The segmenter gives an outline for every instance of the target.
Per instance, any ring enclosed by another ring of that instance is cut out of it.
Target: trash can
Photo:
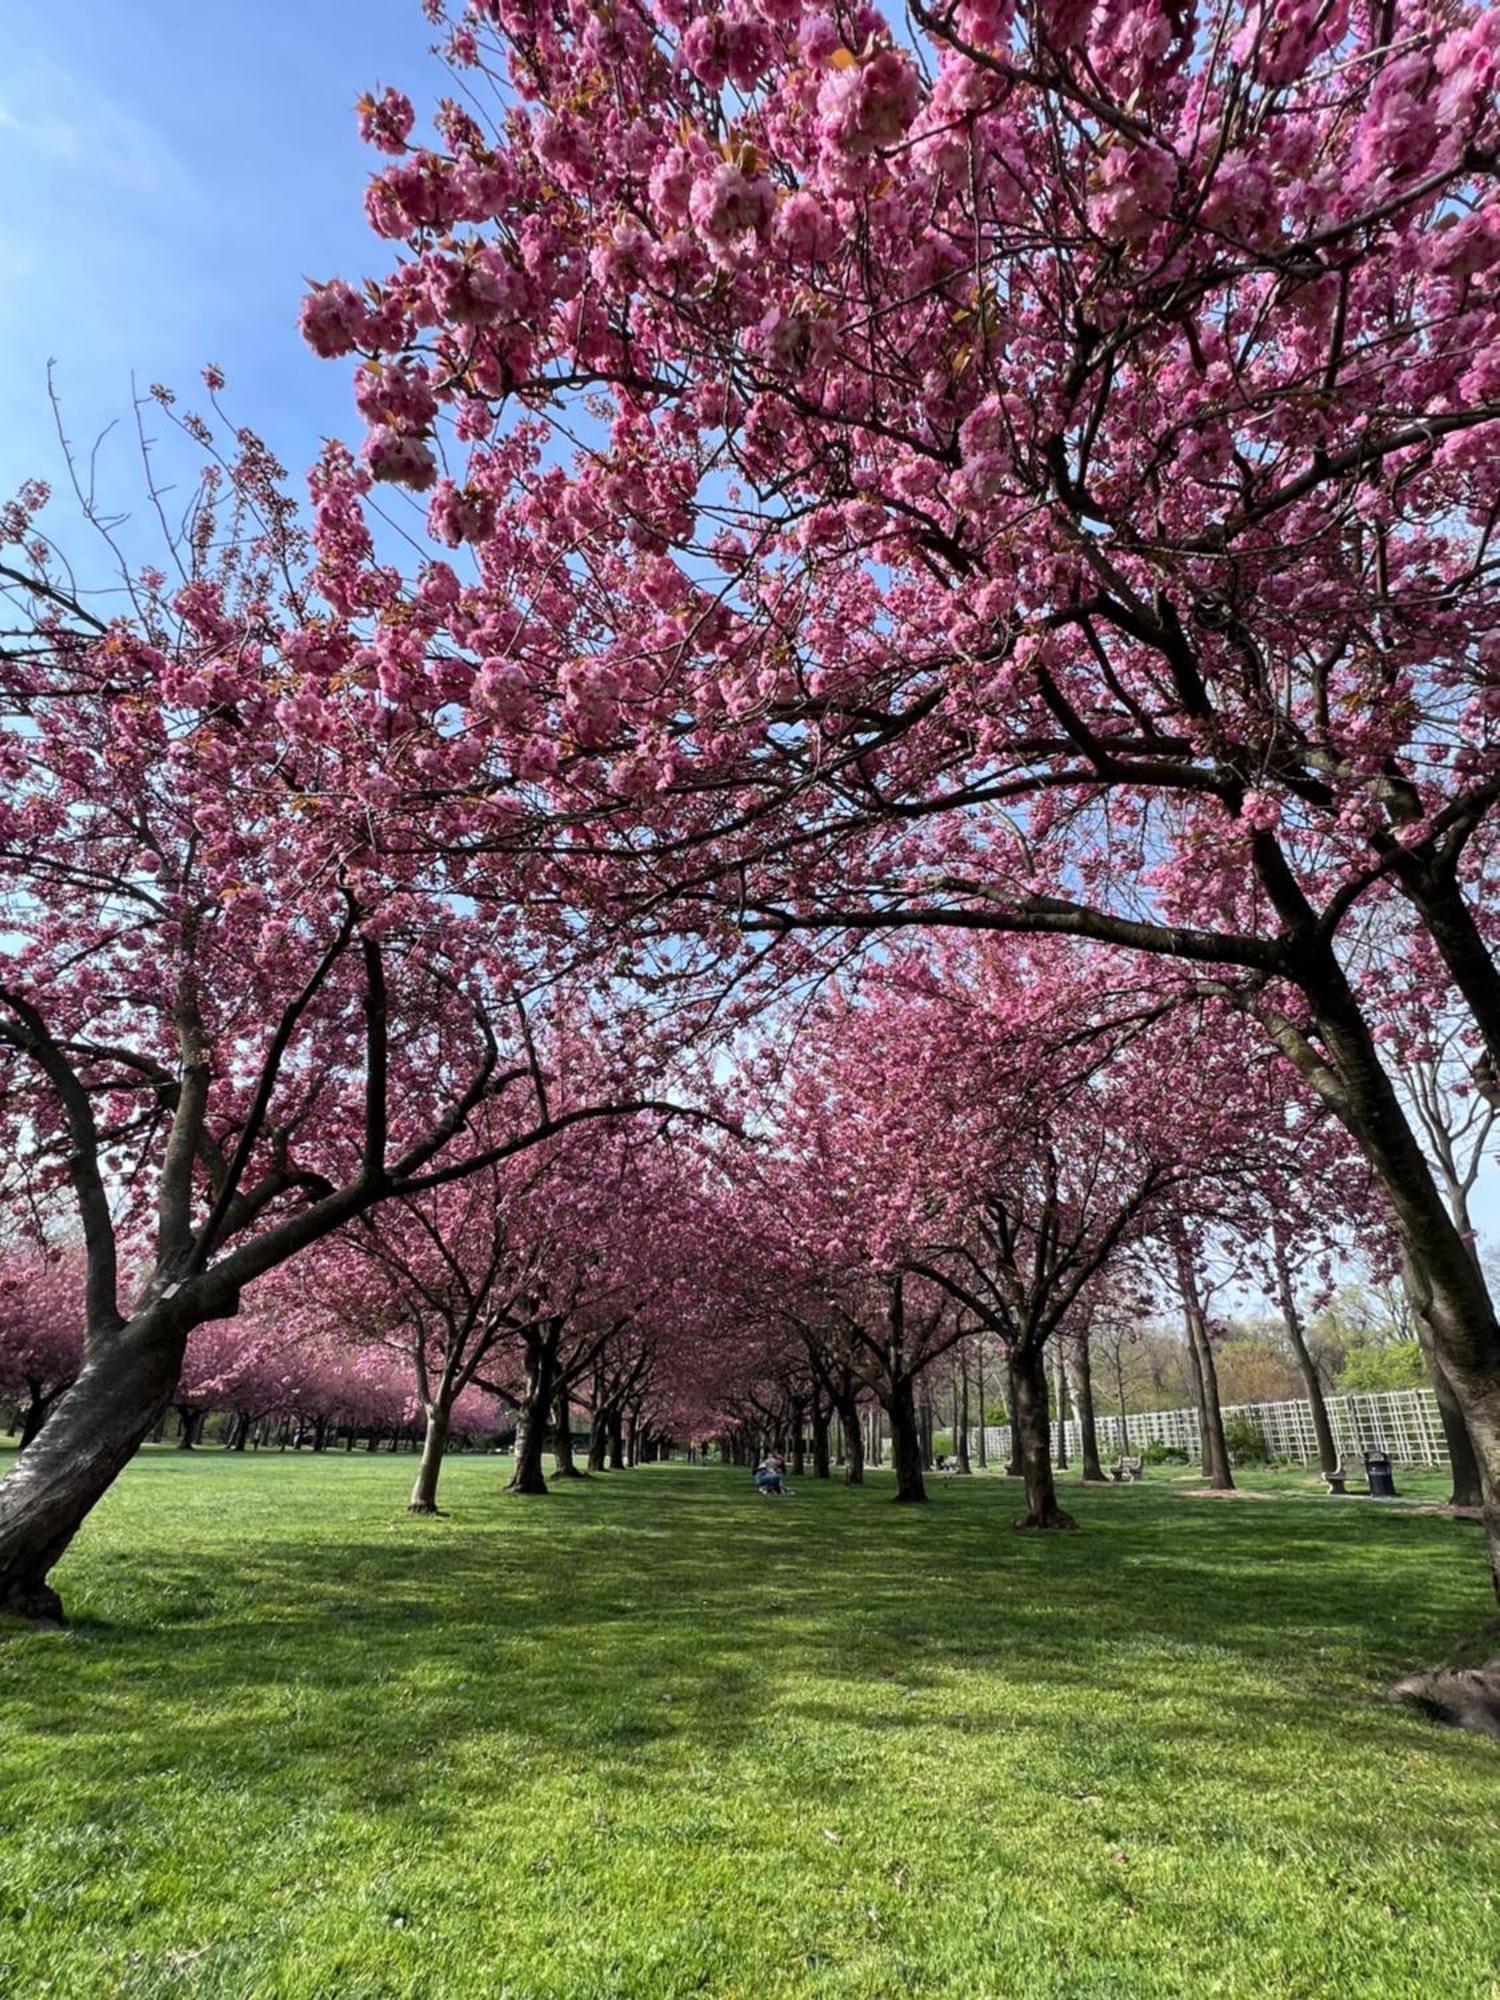
[[[1397,1498],[1393,1479],[1392,1462],[1387,1453],[1366,1453],[1364,1461],[1368,1477],[1370,1496],[1377,1498]]]

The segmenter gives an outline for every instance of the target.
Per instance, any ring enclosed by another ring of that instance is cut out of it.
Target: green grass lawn
[[[864,1492],[802,1484],[793,1502],[759,1500],[743,1475],[671,1465],[598,1478],[532,1502],[504,1499],[500,1460],[452,1459],[443,1477],[451,1519],[409,1520],[410,1457],[241,1456],[146,1455],[103,1505],[60,1574],[75,1630],[0,1638],[0,1992],[7,1996],[508,1996],[508,2000],[947,1996],[971,2000],[1166,2000],[1213,1995],[1454,2000],[1500,1995],[1500,1748],[1386,1708],[1381,1689],[1401,1670],[1471,1650],[1490,1612],[1477,1528],[1405,1510],[1312,1497],[1305,1478],[1246,1475],[1275,1498],[1236,1505],[1186,1498],[1183,1479],[1068,1496],[1086,1530],[1076,1537],[1009,1534],[1017,1489],[997,1479],[937,1484],[927,1509],[895,1509],[880,1474]]]

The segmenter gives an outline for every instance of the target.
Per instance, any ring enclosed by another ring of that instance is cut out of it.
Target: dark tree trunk
[[[1069,1461],[1066,1432],[1067,1408],[1067,1380],[1061,1340],[1059,1337],[1054,1362],[1056,1441],[1054,1463],[1057,1469],[1066,1469]]]
[[[987,1469],[986,1412],[983,1345],[981,1340],[976,1346],[975,1365],[976,1369],[975,1384],[977,1396],[977,1463],[981,1471]]]
[[[1452,1487],[1450,1505],[1480,1508],[1483,1504],[1483,1480],[1480,1464],[1462,1406],[1435,1346],[1428,1320],[1421,1308],[1421,1283],[1408,1258],[1404,1260],[1403,1284],[1413,1312],[1413,1321],[1435,1394],[1449,1458]]]
[[[821,1393],[815,1391],[810,1404],[810,1423],[812,1442],[813,1477],[818,1480],[829,1480],[831,1476],[830,1433],[830,1407],[824,1403]]]
[[[609,1434],[609,1422],[607,1410],[596,1402],[591,1415],[587,1468],[590,1473],[602,1473],[606,1468],[608,1460]]]
[[[1215,1359],[1195,1275],[1188,1252],[1178,1252],[1178,1274],[1184,1310],[1195,1393],[1198,1401],[1203,1472],[1210,1490],[1235,1490],[1224,1433]]]
[[[884,1403],[890,1425],[892,1462],[896,1475],[897,1489],[895,1497],[898,1503],[920,1503],[927,1499],[924,1479],[921,1435],[910,1376],[897,1376]]]
[[[955,1433],[955,1456],[959,1475],[968,1475],[971,1471],[969,1444],[969,1387],[967,1357],[960,1348],[955,1393],[954,1429]]]
[[[1073,1517],[1059,1506],[1051,1463],[1046,1359],[1044,1351],[1025,1345],[1012,1350],[1010,1369],[1013,1416],[1019,1443],[1022,1476],[1025,1482],[1027,1512],[1013,1524],[1018,1529],[1071,1529],[1077,1525]]]
[[[177,1385],[188,1328],[172,1321],[159,1305],[92,1343],[78,1380],[54,1407],[47,1422],[0,1483],[0,1612],[62,1623],[62,1603],[47,1579],[86,1517],[167,1410]]]
[[[34,1383],[28,1386],[29,1400],[20,1415],[20,1449],[24,1451],[37,1437],[57,1400],[59,1391],[50,1396],[45,1393]]]
[[[924,1398],[918,1410],[918,1431],[921,1456],[921,1467],[924,1473],[932,1471],[935,1463],[934,1446],[934,1415],[931,1401]]]
[[[1005,1470],[1006,1477],[1014,1478],[1023,1476],[1024,1457],[1015,1380],[1014,1358],[1012,1354],[1007,1361],[1008,1391],[1008,1419],[1010,1454]]]
[[[421,1515],[433,1515],[438,1512],[437,1499],[439,1481],[450,1432],[451,1410],[447,1403],[440,1399],[426,1405],[426,1429],[420,1462],[408,1506],[408,1512]]]
[[[804,1477],[806,1470],[804,1423],[804,1403],[802,1399],[795,1399],[792,1404],[791,1429],[791,1472],[794,1477]]]
[[[239,1420],[232,1446],[233,1451],[242,1452],[246,1450],[252,1426],[250,1417],[242,1415]]]
[[[626,1470],[623,1414],[616,1405],[608,1412],[609,1470]]]
[[[533,1343],[527,1357],[522,1402],[518,1412],[513,1471],[506,1490],[511,1494],[537,1496],[548,1493],[542,1462],[554,1403],[555,1359],[550,1342]]]
[[[557,1388],[554,1400],[554,1424],[553,1445],[555,1466],[554,1477],[566,1479],[576,1479],[584,1476],[575,1463],[572,1441],[570,1399],[566,1385]]]
[[[188,1405],[180,1405],[176,1407],[179,1420],[179,1435],[177,1449],[185,1451],[196,1449],[198,1433],[203,1419],[203,1413]]]
[[[1273,1230],[1273,1251],[1281,1311],[1288,1340],[1304,1385],[1318,1451],[1320,1469],[1326,1476],[1339,1468],[1340,1458],[1316,1363],[1307,1344],[1301,1316],[1295,1300],[1285,1248],[1279,1233]]]
[[[1073,1345],[1073,1395],[1080,1432],[1082,1478],[1087,1483],[1108,1483],[1100,1461],[1093,1391],[1091,1357],[1087,1335],[1077,1337]]]
[[[865,1442],[862,1418],[856,1402],[851,1395],[847,1400],[838,1400],[837,1407],[843,1444],[844,1466],[843,1483],[847,1485],[860,1485],[864,1483],[865,1459]]]

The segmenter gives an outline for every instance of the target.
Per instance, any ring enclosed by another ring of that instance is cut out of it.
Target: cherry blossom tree
[[[303,330],[322,354],[356,354],[365,446],[324,464],[319,541],[327,567],[348,573],[371,481],[427,493],[431,534],[472,556],[475,580],[429,628],[437,657],[470,675],[464,752],[528,779],[507,802],[569,829],[546,847],[549,878],[722,948],[744,935],[748,964],[797,969],[796,937],[848,942],[909,926],[1084,936],[1206,968],[1343,1122],[1384,1185],[1432,1341],[1470,1417],[1500,1555],[1500,1326],[1381,1053],[1371,936],[1430,952],[1428,1007],[1459,1007],[1500,1071],[1500,989],[1491,926],[1500,771],[1495,531],[1500,380],[1500,136],[1495,9],[1415,0],[1369,8],[1229,0],[1195,13],[1155,0],[915,0],[899,25],[873,7],[679,3],[625,11],[511,0],[465,10],[449,44],[462,84],[427,135],[398,91],[365,107],[365,133],[386,156],[365,207],[396,261],[365,289],[334,280],[309,296]]]
[[[437,1191],[590,1121],[615,1118],[659,1097],[653,1048],[622,994],[590,1064],[554,1068],[591,1004],[586,988],[560,985],[572,939],[522,915],[527,858],[491,847],[484,904],[462,899],[428,841],[427,746],[400,693],[407,667],[307,594],[290,506],[264,450],[244,433],[222,477],[208,479],[165,573],[122,572],[115,615],[100,618],[39,533],[36,490],[5,511],[0,531],[19,559],[2,567],[16,631],[0,655],[0,920],[8,945],[0,992],[0,1132],[42,1186],[70,1192],[86,1256],[82,1370],[0,1487],[0,1610],[57,1619],[62,1606],[47,1577],[89,1511],[172,1400],[193,1329],[234,1315],[246,1287],[387,1201]]]
[[[82,1365],[82,1259],[75,1251],[20,1241],[0,1258],[0,1403],[15,1405],[23,1450],[36,1437],[53,1406],[74,1381]]]

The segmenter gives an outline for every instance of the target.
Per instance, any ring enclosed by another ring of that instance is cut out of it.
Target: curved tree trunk
[[[62,1602],[47,1580],[84,1520],[168,1408],[177,1385],[188,1331],[157,1306],[93,1341],[80,1375],[0,1484],[0,1612],[62,1623]]]
[[[1051,1459],[1045,1351],[1022,1345],[1012,1352],[1010,1371],[1013,1415],[1019,1442],[1022,1474],[1025,1481],[1027,1512],[1012,1524],[1019,1529],[1072,1529],[1078,1524],[1058,1503]]]
[[[927,1497],[923,1474],[922,1442],[911,1377],[897,1376],[884,1403],[890,1423],[892,1464],[896,1474],[897,1488],[895,1497],[898,1503],[917,1503],[925,1501]]]
[[[553,1432],[554,1476],[558,1478],[576,1479],[584,1476],[575,1463],[571,1429],[571,1405],[566,1385],[557,1388],[554,1400],[554,1428]]]
[[[555,1361],[550,1345],[543,1341],[532,1344],[527,1356],[522,1402],[518,1411],[514,1466],[506,1491],[518,1495],[546,1495],[548,1490],[541,1463],[551,1424],[554,1399]]]
[[[446,1402],[439,1399],[425,1405],[426,1427],[420,1462],[408,1506],[409,1513],[424,1515],[436,1515],[438,1484],[449,1437],[451,1412]]]

